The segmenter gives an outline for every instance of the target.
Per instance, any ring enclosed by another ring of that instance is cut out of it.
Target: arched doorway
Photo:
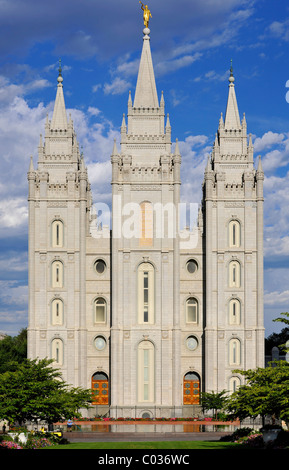
[[[183,401],[184,405],[196,405],[200,404],[200,379],[199,375],[195,373],[189,372],[184,376],[183,385]]]
[[[91,385],[93,393],[93,400],[92,404],[95,405],[107,405],[109,402],[109,388],[108,377],[105,373],[101,372],[96,372],[92,377]]]

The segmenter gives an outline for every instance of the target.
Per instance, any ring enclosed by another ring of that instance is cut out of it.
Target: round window
[[[96,336],[94,343],[97,350],[103,350],[105,348],[106,344],[106,340],[102,336],[98,336],[97,338]]]
[[[104,261],[102,260],[97,260],[95,264],[95,268],[97,273],[100,274],[101,274],[105,271],[106,265]]]
[[[187,271],[191,274],[195,273],[197,271],[198,267],[198,265],[196,261],[194,260],[189,260],[187,263]]]
[[[187,344],[188,349],[193,350],[195,350],[198,346],[198,341],[196,337],[195,336],[192,336],[188,337],[186,341],[186,346]]]

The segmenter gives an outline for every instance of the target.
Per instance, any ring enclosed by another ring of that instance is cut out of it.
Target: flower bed
[[[0,442],[0,448],[9,449],[22,449],[22,447],[17,443],[13,441],[7,440],[2,440],[4,441]]]
[[[0,449],[41,449],[47,447],[54,446],[52,445],[57,444],[61,441],[56,437],[58,436],[53,436],[47,433],[43,434],[44,433],[27,433],[25,441],[19,439],[19,433],[13,433],[13,436],[9,435],[3,435],[0,444]]]

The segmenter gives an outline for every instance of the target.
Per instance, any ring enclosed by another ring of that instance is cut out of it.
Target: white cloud
[[[253,143],[255,151],[255,152],[259,152],[273,145],[281,143],[284,139],[284,134],[275,133],[271,131],[267,131],[260,139],[260,137],[255,139]]]
[[[194,79],[195,82],[204,81],[226,81],[229,77],[229,71],[227,71],[222,74],[217,73],[215,70],[210,70],[212,71],[209,71],[203,75],[199,76]]]
[[[97,84],[95,85],[94,85],[92,89],[93,93],[96,93],[100,88],[101,90],[102,86],[101,84]]]
[[[277,291],[266,293],[264,295],[264,303],[267,305],[284,305],[289,306],[289,290],[284,290],[286,291]]]
[[[180,69],[188,66],[195,62],[196,60],[200,59],[201,55],[200,53],[196,53],[193,55],[186,55],[173,60],[168,60],[156,63],[155,69],[156,75],[156,76],[160,76]]]
[[[202,196],[202,185],[205,167],[207,163],[207,159],[211,152],[212,146],[208,144],[208,137],[204,135],[190,135],[183,141],[179,141],[180,152],[182,157],[181,172],[182,185],[181,186],[181,198],[183,202],[200,204]]]
[[[119,77],[115,77],[111,83],[110,84],[106,83],[104,85],[104,93],[106,94],[110,94],[115,95],[122,94],[128,90],[131,86],[131,83]]]
[[[28,219],[28,212],[27,203],[26,199],[22,198],[9,198],[0,200],[0,209],[1,229],[6,228],[10,228],[22,226],[27,223]]]
[[[289,24],[289,19],[287,19],[282,22],[280,21],[275,21],[271,23],[269,27],[269,31],[272,35],[276,37],[281,38],[286,41],[288,41],[289,39],[289,32],[288,28]]]
[[[93,116],[98,116],[101,112],[98,108],[92,107],[90,106],[88,109],[88,113],[92,115]]]

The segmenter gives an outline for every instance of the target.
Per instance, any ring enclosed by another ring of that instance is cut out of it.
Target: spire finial
[[[235,79],[233,73],[232,58],[231,60],[230,73],[229,82],[232,83],[236,80]]]
[[[61,59],[59,59],[59,66],[58,71],[59,73],[57,81],[60,83],[62,83],[63,80],[62,73]]]

